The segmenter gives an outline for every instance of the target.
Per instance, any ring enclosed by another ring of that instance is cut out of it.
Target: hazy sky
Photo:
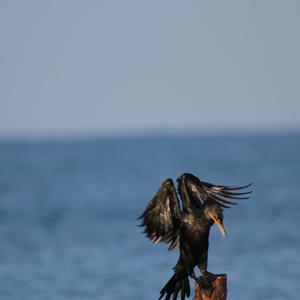
[[[101,1],[63,1],[25,1],[1,0],[0,5],[0,135],[32,135],[77,134],[145,130],[158,131],[198,129],[202,130],[239,129],[271,129],[300,128],[300,1],[292,1],[141,1]]]

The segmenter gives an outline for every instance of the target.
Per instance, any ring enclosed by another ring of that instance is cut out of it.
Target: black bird
[[[156,195],[149,203],[146,209],[139,219],[142,219],[142,224],[145,228],[144,232],[151,241],[155,243],[170,243],[169,250],[175,250],[179,245],[180,253],[178,261],[174,268],[174,274],[160,292],[160,300],[164,297],[167,300],[173,295],[173,300],[177,299],[179,292],[182,300],[190,296],[190,291],[189,276],[197,280],[194,271],[194,267],[198,266],[205,279],[215,276],[207,271],[207,265],[210,227],[215,223],[219,228],[223,236],[227,236],[223,224],[223,209],[238,204],[227,199],[249,199],[245,196],[252,192],[240,192],[241,189],[248,188],[251,184],[244,186],[233,186],[215,185],[202,181],[193,175],[188,173],[184,173],[177,179],[178,185],[178,193],[181,199],[181,205],[178,197],[172,179],[168,179],[163,182]]]

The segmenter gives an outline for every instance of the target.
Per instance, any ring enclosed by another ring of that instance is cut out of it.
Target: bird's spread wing
[[[244,186],[234,186],[216,185],[209,183],[201,181],[196,177],[192,176],[194,177],[186,180],[186,185],[189,192],[192,196],[198,199],[201,203],[203,205],[205,201],[212,200],[217,202],[221,207],[225,208],[229,208],[233,205],[238,204],[235,202],[227,199],[239,200],[244,199],[249,199],[248,195],[252,192],[250,191],[241,192],[241,190],[251,187],[252,183]]]
[[[181,222],[181,214],[179,201],[176,192],[172,179],[166,179],[163,183],[155,196],[149,203],[146,209],[143,214],[138,218],[142,220],[142,224],[139,226],[144,226],[145,228],[144,232],[151,241],[155,243],[165,242],[166,243],[171,243],[169,250],[174,250],[178,246],[179,242],[179,230]]]

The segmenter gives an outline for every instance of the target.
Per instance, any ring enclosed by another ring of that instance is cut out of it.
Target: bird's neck
[[[201,218],[201,221],[204,226],[207,227],[208,230],[214,223],[212,219],[210,218],[208,219],[204,212],[204,211],[203,209],[200,213],[199,217]]]

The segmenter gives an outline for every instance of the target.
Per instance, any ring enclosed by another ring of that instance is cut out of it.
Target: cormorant
[[[204,278],[210,278],[215,275],[207,271],[207,265],[210,227],[215,223],[219,228],[223,236],[227,236],[223,224],[223,209],[238,204],[226,199],[249,199],[244,196],[252,193],[248,191],[238,191],[242,189],[247,188],[252,184],[241,186],[232,186],[216,185],[202,181],[193,175],[188,173],[184,173],[177,179],[178,185],[178,193],[181,199],[181,205],[178,197],[172,179],[166,179],[162,184],[154,198],[149,203],[146,209],[139,219],[142,219],[142,224],[145,228],[144,232],[151,241],[155,243],[170,243],[168,250],[175,250],[179,245],[180,253],[178,261],[174,268],[174,273],[172,277],[160,291],[160,300],[164,297],[167,300],[173,295],[173,300],[177,299],[178,294],[181,293],[181,300],[185,300],[185,296],[189,297],[190,293],[189,276],[197,280],[194,271],[194,267],[198,266]]]

